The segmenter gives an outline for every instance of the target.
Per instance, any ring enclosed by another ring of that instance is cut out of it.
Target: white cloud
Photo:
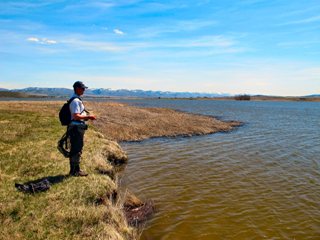
[[[30,37],[26,39],[27,41],[36,43],[40,44],[47,45],[57,44],[57,41],[55,40],[53,40],[45,38]]]
[[[27,40],[27,41],[34,42],[38,42],[41,41],[37,38],[33,37],[29,37]]]
[[[124,32],[118,29],[114,29],[113,32],[118,35],[124,35]]]
[[[58,42],[54,40],[44,39],[44,42],[47,44],[55,44]]]
[[[45,44],[49,45],[53,44],[57,44],[57,41],[45,38],[43,38],[39,40],[40,45],[41,44]]]
[[[115,44],[107,42],[88,41],[84,40],[74,39],[70,39],[61,41],[60,42],[69,46],[73,48],[76,48],[80,50],[98,51],[111,52],[117,52],[122,51],[126,48],[118,46],[115,45]]]

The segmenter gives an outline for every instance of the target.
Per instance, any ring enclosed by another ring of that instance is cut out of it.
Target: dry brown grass
[[[166,137],[185,136],[200,135],[218,132],[221,131],[229,131],[234,127],[240,124],[239,122],[222,122],[212,117],[192,114],[177,111],[169,109],[157,108],[141,108],[118,103],[102,103],[92,102],[88,105],[98,116],[98,120],[94,122],[94,125],[109,139],[117,141],[138,141],[153,137]]]
[[[90,239],[135,239],[136,230],[128,226],[122,209],[122,205],[115,202],[107,196],[118,188],[117,183],[107,176],[97,172],[96,168],[109,169],[113,167],[105,160],[111,153],[121,157],[125,156],[119,145],[104,138],[90,127],[86,134],[82,166],[90,175],[85,178],[72,178],[66,176],[69,167],[68,160],[61,155],[56,148],[57,141],[65,130],[60,124],[56,116],[61,103],[53,102],[1,102],[0,107],[0,170],[0,239]],[[49,191],[32,195],[20,192],[15,189],[14,184],[42,179],[49,178],[56,181],[52,186]],[[104,204],[97,204],[97,199],[105,198]]]
[[[114,102],[86,102],[85,105],[90,111],[98,116],[98,119],[93,123],[108,139],[116,141],[138,141],[154,137],[164,137],[187,136],[208,134],[223,131],[229,131],[234,127],[241,124],[238,122],[226,122],[220,121],[212,117],[180,112],[174,110],[161,108],[142,108]],[[47,101],[43,102],[33,101],[27,102],[17,101],[15,102],[8,102],[4,105],[0,105],[0,109],[14,109],[20,111],[40,111],[45,113],[50,117],[57,117],[57,113],[63,102]]]

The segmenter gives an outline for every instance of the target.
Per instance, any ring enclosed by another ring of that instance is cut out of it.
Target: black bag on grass
[[[21,184],[15,183],[15,187],[20,191],[26,193],[32,193],[42,192],[46,191],[50,189],[50,182],[45,178],[40,181],[36,182],[32,182],[24,184]]]

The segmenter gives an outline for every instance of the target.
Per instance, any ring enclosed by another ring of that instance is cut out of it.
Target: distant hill
[[[45,97],[40,95],[35,95],[22,92],[17,92],[11,91],[0,89],[0,98],[30,98]]]
[[[10,91],[26,93],[31,94],[41,95],[50,96],[54,96],[58,97],[63,96],[70,96],[73,92],[73,90],[64,88],[44,88],[32,87],[28,87],[30,88],[18,89],[14,89]]]
[[[210,98],[215,97],[230,96],[229,94],[209,93],[185,92],[180,92],[158,91],[131,90],[124,89],[114,90],[108,89],[101,88],[97,89],[90,89],[86,90],[85,94],[86,96],[101,97],[126,97],[149,98],[193,98],[202,97],[200,98],[206,97]],[[72,95],[73,91],[72,89],[62,88],[48,88],[28,87],[30,88],[7,90],[9,91],[26,93],[31,94],[44,95],[48,96],[63,97]]]
[[[303,97],[310,98],[320,98],[320,94],[312,94],[314,95],[309,95]]]
[[[200,98],[198,99],[207,98],[216,98],[221,100],[225,99],[227,100],[235,98],[233,95],[225,93],[222,94],[218,93],[209,93],[187,92],[156,91],[134,90],[121,89],[117,90],[99,88],[97,89],[86,89],[85,95],[89,97],[117,97],[150,98]],[[8,89],[0,88],[0,91],[5,92],[12,92],[28,94],[24,97],[30,97],[31,94],[34,97],[70,97],[73,93],[73,89],[61,88],[50,88],[28,87],[30,88],[18,89],[14,89],[10,90]],[[259,95],[250,95],[251,100],[300,100],[300,101],[305,99],[307,101],[315,100],[320,98],[320,94],[314,94],[312,95],[292,97],[275,96]]]

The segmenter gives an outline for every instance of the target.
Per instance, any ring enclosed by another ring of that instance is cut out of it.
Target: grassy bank
[[[1,135],[0,146],[0,220],[1,228],[0,239],[133,239],[135,234],[133,229],[127,226],[120,204],[113,204],[108,195],[118,187],[115,182],[107,176],[99,174],[96,170],[97,167],[110,168],[105,160],[105,156],[110,149],[114,147],[113,153],[119,150],[116,145],[105,139],[91,128],[87,133],[85,140],[85,149],[82,163],[84,169],[91,174],[85,178],[70,178],[66,176],[69,169],[67,160],[56,150],[56,143],[65,130],[59,123],[56,116],[60,103],[8,103],[2,102],[0,109],[0,131]],[[53,185],[49,191],[32,195],[18,192],[13,185],[17,182],[22,183],[41,179],[47,177]],[[104,199],[104,204],[97,204],[97,199]]]
[[[0,132],[1,136],[0,145],[0,239],[137,239],[137,230],[128,226],[123,209],[127,206],[121,198],[114,202],[113,193],[118,190],[117,181],[111,176],[100,174],[113,169],[107,160],[123,160],[127,157],[115,141],[140,140],[151,137],[205,134],[220,131],[228,131],[240,123],[224,123],[213,118],[183,113],[167,109],[139,108],[116,103],[87,103],[88,108],[98,115],[98,119],[95,124],[91,125],[85,136],[85,146],[83,155],[82,166],[89,173],[89,177],[81,178],[68,177],[69,165],[68,160],[61,155],[56,148],[57,141],[65,131],[57,119],[57,113],[63,102],[1,102],[0,109]],[[40,180],[46,177],[52,185],[49,191],[35,194],[26,194],[16,190],[14,184]]]

